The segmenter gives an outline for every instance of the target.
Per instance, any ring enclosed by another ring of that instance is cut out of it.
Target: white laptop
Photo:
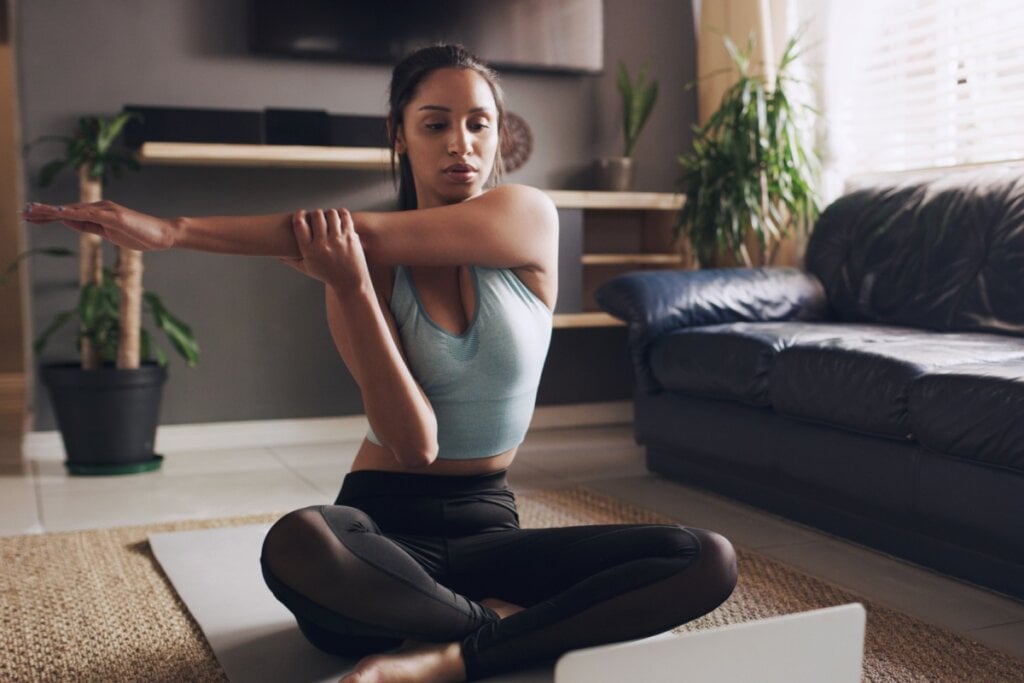
[[[562,656],[555,667],[554,683],[684,683],[857,683],[861,682],[866,613],[861,604],[852,604],[793,614],[680,635],[664,634],[648,639],[572,651]]]

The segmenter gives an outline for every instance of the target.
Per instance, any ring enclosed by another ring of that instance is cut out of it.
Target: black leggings
[[[520,530],[514,497],[502,472],[466,477],[362,471],[347,474],[335,505],[313,506],[289,513],[273,526],[265,539],[261,561],[264,577],[273,594],[293,612],[305,637],[318,648],[339,655],[360,656],[393,648],[405,640],[460,643],[469,681],[553,659],[568,650],[654,635],[710,612],[727,599],[736,584],[736,557],[729,542],[713,532],[670,525],[608,525]],[[527,608],[504,619],[478,601],[493,597]]]

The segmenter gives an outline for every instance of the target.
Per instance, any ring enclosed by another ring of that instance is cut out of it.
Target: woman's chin
[[[433,188],[426,197],[420,194],[418,203],[420,208],[425,208],[439,204],[443,205],[459,203],[480,195],[485,191],[483,183],[468,183],[466,184],[450,184],[445,186]]]
[[[481,184],[470,184],[457,186],[450,189],[445,193],[445,199],[450,203],[455,203],[467,200],[477,196],[483,193],[485,189]]]

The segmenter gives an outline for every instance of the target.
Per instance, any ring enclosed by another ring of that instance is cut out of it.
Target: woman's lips
[[[445,175],[455,182],[464,183],[471,183],[476,177],[477,173],[477,169],[472,166],[463,164],[456,164],[446,167],[444,170]]]

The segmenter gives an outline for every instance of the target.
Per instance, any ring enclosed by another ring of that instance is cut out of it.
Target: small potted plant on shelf
[[[633,156],[639,136],[651,113],[657,98],[658,86],[656,81],[647,82],[648,67],[645,63],[638,73],[635,81],[632,80],[624,64],[620,60],[617,81],[617,86],[622,100],[624,143],[624,152],[622,156],[601,158],[596,162],[597,182],[598,189],[612,191],[626,191],[632,189],[636,166]]]
[[[702,265],[723,265],[729,262],[745,266],[773,264],[781,241],[792,234],[806,234],[819,212],[816,188],[817,158],[801,134],[801,109],[811,110],[798,104],[793,96],[790,69],[798,55],[796,35],[788,41],[771,85],[750,70],[755,38],[750,37],[746,50],[741,50],[726,36],[725,45],[738,71],[738,80],[724,93],[719,107],[703,127],[696,128],[692,151],[678,158],[682,168],[681,185],[686,200],[676,222],[676,238],[685,230]]]
[[[155,293],[143,292],[141,252],[119,247],[115,269],[103,268],[100,236],[81,234],[79,256],[80,288],[76,307],[58,314],[37,338],[33,348],[40,353],[54,334],[72,320],[78,323],[76,342],[80,357],[78,361],[44,364],[40,374],[49,394],[67,455],[66,466],[72,474],[120,474],[158,469],[162,458],[153,451],[162,387],[166,380],[167,355],[155,344],[151,334],[140,325],[144,307],[178,353],[193,367],[197,362],[199,350],[190,328],[169,312]],[[138,168],[134,160],[115,151],[114,144],[131,115],[123,113],[113,118],[82,117],[75,137],[58,139],[65,143],[65,155],[44,165],[38,183],[45,187],[66,166],[78,170],[80,202],[99,202],[108,172],[118,178],[123,167]],[[22,257],[39,252],[54,256],[74,256],[69,249],[44,249],[27,252]]]

